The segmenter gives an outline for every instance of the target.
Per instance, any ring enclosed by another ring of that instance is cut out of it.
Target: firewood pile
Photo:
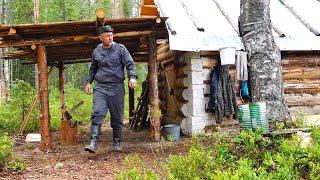
[[[134,110],[133,115],[134,113],[133,117],[130,117],[129,126],[130,129],[136,131],[138,131],[149,127],[150,125],[150,115],[149,110],[150,112],[149,105],[149,96],[148,90],[149,92],[148,83],[146,79],[142,84],[142,90],[141,95],[138,100],[138,105],[136,110]]]

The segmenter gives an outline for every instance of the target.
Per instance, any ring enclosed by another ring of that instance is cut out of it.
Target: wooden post
[[[68,144],[67,141],[68,137],[69,127],[67,119],[65,115],[66,109],[65,91],[64,86],[64,65],[62,61],[60,61],[59,64],[59,84],[60,98],[61,108],[60,106],[61,113],[61,117],[60,134],[60,144],[65,145],[63,144]]]
[[[40,107],[40,124],[41,138],[40,149],[43,151],[48,151],[52,149],[52,140],[50,126],[49,106],[49,102],[48,81],[48,75],[46,57],[45,46],[41,45],[37,45],[37,62],[39,73],[39,87]]]
[[[151,117],[150,124],[151,122],[150,137],[154,140],[160,140],[160,116],[161,114],[159,108],[158,86],[158,76],[157,74],[158,70],[156,62],[157,62],[156,55],[156,40],[154,35],[150,34],[148,37],[149,44],[148,45],[148,72],[149,92],[149,96],[151,108]]]
[[[63,145],[72,144],[76,144],[76,143],[77,137],[76,139],[77,133],[77,125],[72,126],[71,117],[69,119],[67,115],[66,104],[65,94],[64,81],[64,64],[61,60],[59,63],[59,85],[60,95],[61,109],[61,117],[60,136],[60,144]]]
[[[104,26],[105,22],[105,17],[106,15],[103,9],[97,9],[96,12],[96,33],[99,34],[99,28],[103,26]]]
[[[134,106],[134,99],[135,101],[134,96],[134,89],[129,88],[129,118],[132,117],[133,117],[133,111],[135,107]]]

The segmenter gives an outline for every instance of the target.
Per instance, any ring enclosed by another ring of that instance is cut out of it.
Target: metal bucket
[[[250,103],[250,113],[253,129],[255,130],[259,128],[263,128],[262,129],[264,133],[268,133],[270,131],[268,121],[266,115],[266,103],[264,102],[253,102],[255,103]]]
[[[220,57],[221,65],[234,65],[235,63],[235,48],[233,47],[224,47],[219,49],[220,53]]]
[[[166,136],[167,140],[178,141],[180,137],[180,125],[174,124],[168,124],[163,126],[167,136],[167,138]]]
[[[249,104],[245,104],[243,105],[239,105],[238,108],[238,116],[240,124],[241,127],[246,130],[252,129],[252,124],[251,120]]]

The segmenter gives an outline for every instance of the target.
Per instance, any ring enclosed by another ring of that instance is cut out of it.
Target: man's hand
[[[137,85],[136,79],[130,79],[129,82],[129,88],[134,89]]]
[[[90,83],[87,83],[85,87],[85,93],[87,94],[91,94],[92,88]]]

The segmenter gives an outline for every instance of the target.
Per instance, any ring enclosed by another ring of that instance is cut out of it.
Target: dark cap
[[[106,26],[101,26],[103,27],[99,28],[99,34],[106,32],[113,32],[113,28],[109,25],[104,25]]]

